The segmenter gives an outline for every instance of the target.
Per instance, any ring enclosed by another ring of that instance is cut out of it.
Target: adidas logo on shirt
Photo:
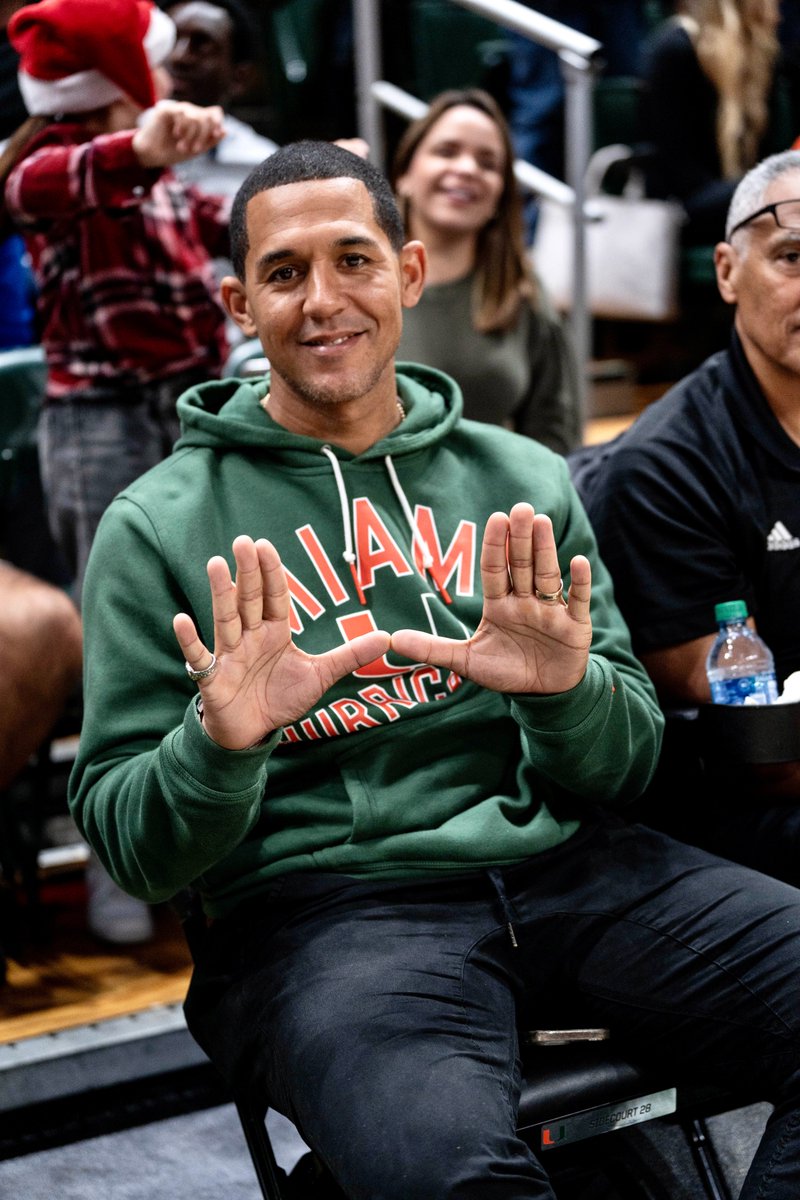
[[[791,550],[800,548],[800,537],[791,535],[785,525],[781,521],[777,521],[767,538],[767,551],[778,551]]]

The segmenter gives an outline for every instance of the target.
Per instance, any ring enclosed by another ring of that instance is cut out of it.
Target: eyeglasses
[[[730,231],[726,240],[730,241],[734,233],[759,217],[768,213],[772,215],[778,227],[789,230],[800,231],[800,200],[785,200],[766,205],[735,225]]]

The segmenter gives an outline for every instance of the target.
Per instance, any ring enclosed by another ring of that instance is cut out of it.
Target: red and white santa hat
[[[20,56],[18,82],[28,113],[44,115],[92,111],[126,95],[144,109],[156,103],[151,70],[164,60],[173,48],[176,36],[174,22],[149,0],[43,0],[17,10],[8,23],[8,38]]]

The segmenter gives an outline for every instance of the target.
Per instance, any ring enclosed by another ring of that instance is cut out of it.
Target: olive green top
[[[427,285],[418,306],[404,312],[404,330],[397,355],[398,361],[418,362],[439,369],[454,378],[463,392],[464,417],[502,426],[536,439],[563,455],[579,446],[582,440],[582,415],[577,370],[573,350],[562,321],[541,292],[535,307],[523,306],[515,327],[508,332],[481,334],[473,329],[471,314],[472,274],[454,282]]]

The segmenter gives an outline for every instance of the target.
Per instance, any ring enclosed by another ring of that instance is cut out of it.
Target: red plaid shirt
[[[211,259],[227,254],[230,200],[205,195],[181,183],[170,170],[143,169],[132,150],[133,130],[90,138],[79,124],[52,124],[33,140],[27,153],[10,174],[5,191],[8,212],[25,236],[37,282],[40,331],[48,365],[48,397],[55,399],[99,385],[123,390],[195,369],[217,377],[227,352],[224,312],[217,298]]]

